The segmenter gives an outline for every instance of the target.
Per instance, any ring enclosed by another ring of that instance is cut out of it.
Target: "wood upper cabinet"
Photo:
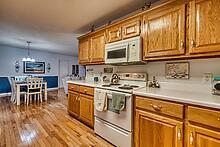
[[[92,127],[94,126],[94,111],[93,96],[83,95],[85,94],[80,94],[80,119],[82,120]]]
[[[215,131],[200,127],[193,125],[189,125],[188,130],[188,139],[187,141],[188,147],[220,147],[220,132]]]
[[[80,64],[82,64],[90,62],[90,57],[91,59],[90,52],[90,37],[85,37],[87,38],[83,38],[79,40],[79,50],[78,59]]]
[[[143,16],[143,44],[144,58],[146,59],[152,57],[157,57],[172,56],[185,54],[185,4],[179,5],[170,4],[165,6],[164,6],[154,10],[150,11]]]
[[[134,37],[140,35],[140,25],[141,25],[140,21],[141,23],[140,18],[139,16],[138,18],[132,19],[124,23],[123,22],[122,31],[122,38],[125,39],[132,37]]]
[[[68,112],[72,114],[73,115],[78,118],[79,116],[80,105],[79,100],[79,94],[76,92],[69,91],[68,94]]]
[[[109,43],[121,40],[122,38],[122,31],[121,24],[118,25],[114,26],[113,26],[107,29],[108,42],[107,40],[108,44]]]
[[[91,62],[94,63],[100,62],[104,62],[105,58],[105,32],[103,31],[98,33],[97,33],[91,36]]]
[[[135,146],[138,147],[146,147],[144,146],[153,147],[182,147],[183,145],[183,122],[168,118],[162,116],[136,109],[135,128]]]
[[[220,52],[220,1],[218,0],[194,0],[190,2],[190,10],[189,15],[190,13],[189,24],[189,38],[190,42],[189,51],[191,54],[198,53],[209,53]]]

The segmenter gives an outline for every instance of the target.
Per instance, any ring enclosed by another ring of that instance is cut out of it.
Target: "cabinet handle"
[[[184,41],[182,40],[181,39],[180,44],[180,45],[183,50],[184,46]]]
[[[179,128],[177,133],[177,137],[180,142],[181,140],[181,129]]]
[[[159,106],[151,104],[152,108],[156,111],[158,112],[161,111],[162,107],[163,106]]]
[[[190,145],[193,145],[194,140],[193,136],[193,132],[190,132],[190,136],[189,140],[190,138],[189,142],[190,140]]]
[[[120,37],[120,31],[117,32],[117,37]]]
[[[191,47],[194,48],[195,47],[195,43],[193,39],[191,42]]]

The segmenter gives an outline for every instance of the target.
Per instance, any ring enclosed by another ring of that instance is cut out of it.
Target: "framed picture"
[[[174,63],[166,63],[166,78],[169,79],[189,79],[189,62],[178,62]]]
[[[24,62],[24,73],[31,74],[44,74],[45,72],[45,62]]]

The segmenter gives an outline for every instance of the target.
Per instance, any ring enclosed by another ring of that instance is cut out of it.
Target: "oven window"
[[[122,58],[126,58],[126,48],[122,48],[124,49],[112,50],[114,51],[108,51],[107,56],[108,59],[113,59]]]

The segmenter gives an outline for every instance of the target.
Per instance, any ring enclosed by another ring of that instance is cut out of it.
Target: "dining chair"
[[[28,106],[30,100],[30,102],[32,101],[32,97],[30,97],[34,95],[35,101],[36,99],[36,95],[38,98],[38,102],[40,98],[41,103],[42,101],[42,92],[43,78],[27,78],[27,98],[26,102]]]
[[[16,82],[14,78],[12,77],[8,80],[10,81],[11,89],[11,102],[16,103],[17,99],[16,101],[16,93],[17,95],[16,86]],[[25,99],[26,102],[26,91],[20,91],[20,95],[24,95]]]

